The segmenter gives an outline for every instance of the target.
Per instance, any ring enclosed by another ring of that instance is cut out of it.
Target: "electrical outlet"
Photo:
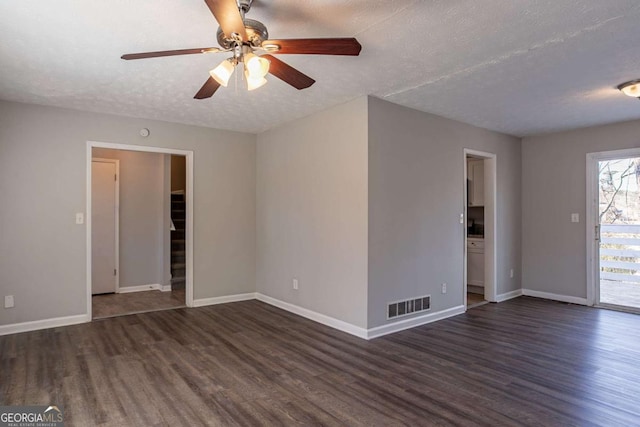
[[[441,288],[441,290],[442,294],[446,294],[447,292],[447,285],[446,283],[442,283]]]
[[[13,295],[9,295],[4,297],[4,307],[7,308],[13,308],[14,306],[14,297]]]
[[[298,279],[294,278],[292,282],[292,286],[294,290],[298,290],[299,288],[299,284]]]
[[[513,278],[514,276],[514,271],[512,268],[510,271],[510,278]]]

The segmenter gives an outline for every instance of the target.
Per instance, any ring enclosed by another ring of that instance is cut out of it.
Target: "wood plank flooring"
[[[467,309],[468,309],[484,304],[488,303],[489,302],[484,299],[484,295],[475,293],[467,292]]]
[[[180,289],[166,292],[162,292],[158,290],[128,293],[117,293],[97,295],[92,296],[92,313],[93,319],[140,313],[159,310],[163,310],[181,307],[185,307],[185,289]]]
[[[462,315],[367,342],[256,301],[241,302],[193,309],[179,309],[105,319],[87,324],[0,337],[0,404],[62,404],[68,426],[329,425],[368,426],[417,425],[423,426],[466,425],[493,426],[640,426],[640,316],[522,297],[504,303],[482,305]]]

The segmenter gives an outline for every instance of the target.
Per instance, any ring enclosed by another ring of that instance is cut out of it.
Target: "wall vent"
[[[428,310],[430,309],[430,295],[410,299],[391,303],[388,304],[387,309],[387,319],[391,319],[416,313]]]

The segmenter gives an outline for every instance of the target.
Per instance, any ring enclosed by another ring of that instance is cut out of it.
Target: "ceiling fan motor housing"
[[[256,48],[261,46],[262,42],[268,39],[268,31],[265,25],[259,21],[245,18],[243,22],[246,30],[248,40],[244,42]],[[234,47],[237,42],[232,38],[227,38],[221,28],[219,26],[217,33],[217,39],[220,46],[225,49],[230,49]]]

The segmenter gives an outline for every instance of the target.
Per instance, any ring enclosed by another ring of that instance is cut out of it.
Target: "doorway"
[[[595,153],[591,153],[587,156],[588,196],[588,222],[587,231],[589,276],[588,293],[589,304],[615,309],[640,313],[640,149]]]
[[[87,308],[90,318],[104,317],[185,306],[193,306],[193,162],[193,152],[189,151],[96,142],[89,141],[87,147]],[[93,193],[100,180],[93,172],[95,160],[92,156],[106,153],[111,155],[102,157],[120,158],[120,170],[117,181],[120,185],[120,212],[119,231],[120,241],[119,265],[115,290],[105,296],[106,290],[93,297],[96,279],[94,275],[107,267],[95,257],[103,243],[101,236],[95,232],[100,229],[100,219],[94,212],[104,195]],[[179,156],[184,160],[182,197],[184,201],[181,214],[181,264],[182,272],[180,290],[173,292],[170,271],[173,245],[170,228],[172,224],[170,163],[172,156]],[[125,176],[124,159],[130,163],[127,181]],[[95,298],[100,298],[100,304],[94,307]],[[129,208],[124,210],[127,199]]]
[[[496,302],[497,298],[496,267],[496,178],[496,154],[464,149],[464,213],[461,219],[464,225],[464,263],[463,267],[464,291],[464,304],[467,309],[490,302]]]

